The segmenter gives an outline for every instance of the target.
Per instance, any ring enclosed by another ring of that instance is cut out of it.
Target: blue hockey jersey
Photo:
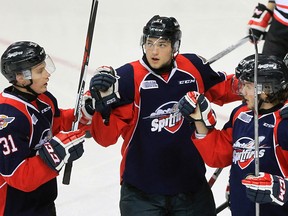
[[[247,175],[255,173],[255,164],[254,157],[255,151],[254,132],[254,113],[244,103],[233,110],[229,120],[224,126],[223,130],[214,129],[207,134],[205,138],[197,140],[193,135],[192,139],[204,160],[210,167],[223,167],[231,165],[229,182],[230,186],[230,192],[231,210],[233,216],[255,216],[255,203],[250,201],[246,195],[246,187],[241,182]],[[288,135],[287,131],[288,125],[288,119],[281,119],[279,112],[282,105],[276,106],[270,110],[260,113],[258,122],[259,146],[259,158],[260,172],[264,172],[288,178]],[[288,214],[288,202],[283,206],[272,204],[260,204],[260,216],[283,216]]]
[[[51,216],[54,209],[54,201],[57,196],[57,186],[56,177],[58,173],[50,168],[37,154],[37,150],[45,143],[61,130],[70,130],[74,118],[73,109],[62,110],[58,108],[57,101],[51,93],[47,92],[29,100],[23,95],[19,91],[16,93],[14,87],[9,87],[0,94],[0,215],[10,216],[14,215],[21,216]]]
[[[122,147],[122,157],[120,175],[121,179],[148,193],[167,195],[188,192],[194,192],[198,190],[200,185],[206,180],[205,175],[205,166],[202,159],[190,138],[194,130],[182,116],[178,109],[177,104],[181,97],[190,91],[198,91],[206,95],[213,102],[221,105],[225,103],[240,99],[231,92],[231,84],[232,76],[228,76],[223,72],[216,72],[212,70],[208,63],[198,56],[194,54],[179,54],[176,58],[174,67],[170,73],[165,77],[157,74],[148,67],[143,60],[133,62],[116,69],[119,83],[119,91],[122,105],[114,109],[110,117],[110,126],[105,126],[99,113],[94,114],[92,122],[93,125],[91,133],[94,138],[100,145],[107,146],[115,144],[121,135],[124,140]]]

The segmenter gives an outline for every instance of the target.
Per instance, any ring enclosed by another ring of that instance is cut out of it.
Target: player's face
[[[47,91],[47,87],[50,75],[46,68],[46,63],[44,62],[41,63],[33,67],[31,71],[32,72],[32,76],[33,84],[31,85],[31,89],[35,91],[36,93],[41,94]]]
[[[254,93],[254,83],[245,81],[242,81],[242,85],[240,91],[241,95],[244,97],[244,101],[246,102],[249,109],[253,109],[254,107],[255,96]]]
[[[145,52],[146,50],[146,55],[148,62],[153,69],[157,69],[170,65],[171,61],[172,61],[173,51],[171,46],[171,42],[168,40],[163,39],[159,38],[147,38],[145,45],[144,43]]]

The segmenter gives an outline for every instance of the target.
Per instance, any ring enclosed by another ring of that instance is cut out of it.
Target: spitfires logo
[[[177,102],[176,101],[172,101],[162,105],[162,106],[156,109],[156,111],[152,113],[148,117],[144,117],[144,119],[153,119],[151,123],[151,131],[154,132],[161,132],[163,128],[164,129],[170,133],[174,133],[178,131],[181,126],[183,122],[183,118],[177,106]]]
[[[233,163],[238,165],[241,169],[245,169],[247,167],[254,161],[255,155],[255,144],[254,140],[248,137],[242,137],[234,143],[233,148],[234,148],[233,155]],[[260,143],[266,138],[263,136],[259,136],[259,158],[263,157],[265,153],[265,149],[270,148],[270,147]]]
[[[16,117],[9,117],[5,115],[1,114],[0,115],[0,130],[1,130],[7,127],[9,123],[13,122],[15,118]]]

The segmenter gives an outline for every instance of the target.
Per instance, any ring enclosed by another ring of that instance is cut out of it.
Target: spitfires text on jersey
[[[151,131],[154,132],[161,132],[163,128],[164,129],[169,132],[171,133],[175,133],[181,126],[183,122],[183,118],[177,107],[177,101],[171,101],[160,106],[156,111],[146,118],[153,119],[151,123]]]

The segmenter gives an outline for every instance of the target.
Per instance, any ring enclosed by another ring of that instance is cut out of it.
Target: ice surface
[[[223,0],[219,1],[211,0],[147,0],[143,1],[135,0],[99,0],[99,4],[88,72],[87,80],[89,80],[95,68],[102,65],[110,65],[117,67],[123,64],[140,58],[142,54],[139,44],[142,29],[145,23],[154,15],[174,16],[179,21],[183,34],[180,52],[192,52],[202,55],[208,59],[239,40],[247,34],[246,25],[258,0]],[[4,51],[10,43],[20,40],[32,40],[45,47],[47,53],[51,55],[58,69],[51,77],[49,89],[58,98],[59,106],[65,108],[74,107],[83,55],[91,4],[89,0],[52,0],[48,1],[30,0],[21,1],[17,0],[6,1],[0,0],[1,29],[0,40],[0,54]],[[62,184],[62,172],[59,178],[59,195],[56,203],[59,216],[115,216],[120,215],[118,206],[119,196],[119,180],[120,144],[105,148],[98,145],[92,139],[85,141],[85,154],[80,160],[74,163],[71,182],[69,186]],[[243,57],[254,53],[254,47],[248,42],[216,62],[211,66],[216,70],[222,70],[228,73],[234,73],[234,68]],[[225,202],[225,190],[228,178],[228,167],[221,174],[213,187],[214,194],[217,206]],[[221,127],[227,119],[231,109],[235,103],[221,107],[215,107],[218,117],[218,123],[217,127]],[[6,80],[2,76],[0,80],[1,88],[8,86]],[[215,169],[207,168],[207,178],[209,179]],[[230,215],[230,211],[226,209],[218,215],[224,216]],[[263,44],[259,43],[259,49]]]

